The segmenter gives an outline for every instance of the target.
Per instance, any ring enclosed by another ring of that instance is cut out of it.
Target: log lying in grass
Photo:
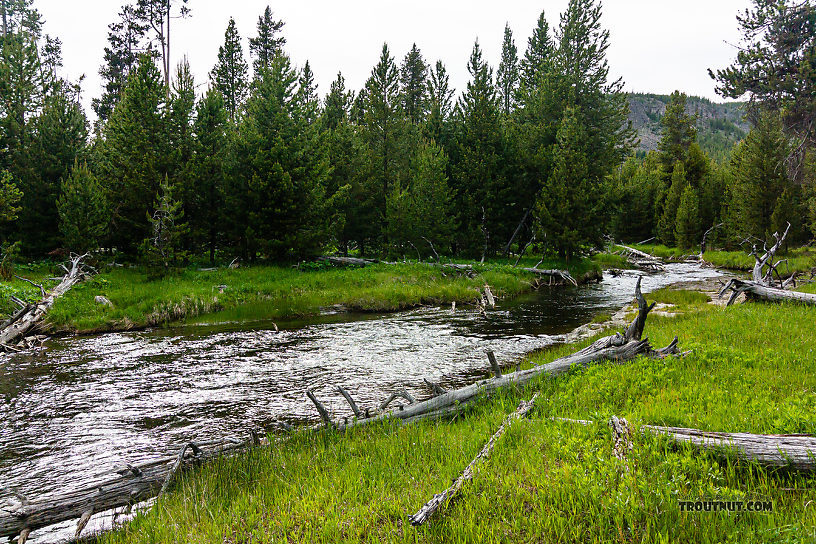
[[[0,351],[19,351],[23,348],[29,347],[25,340],[28,334],[36,331],[42,320],[58,298],[63,295],[89,275],[87,270],[82,261],[88,254],[72,257],[70,268],[63,266],[66,272],[59,284],[48,293],[41,289],[44,295],[41,301],[35,304],[26,304],[21,301],[16,301],[21,308],[5,322],[0,330]]]
[[[727,304],[729,306],[736,300],[739,295],[745,293],[747,300],[760,300],[776,302],[797,302],[809,305],[816,305],[816,294],[812,294],[786,290],[769,286],[752,281],[736,279],[731,279],[723,288],[718,295],[721,297],[730,290],[731,294]]]
[[[530,401],[523,401],[514,412],[507,416],[500,427],[492,436],[476,456],[468,465],[460,476],[455,480],[451,486],[441,493],[435,495],[413,515],[408,517],[412,525],[419,526],[426,522],[437,510],[441,506],[445,504],[455,496],[466,482],[473,478],[476,465],[489,456],[496,443],[516,419],[521,419],[527,416],[532,409],[539,393],[535,393]]]
[[[645,425],[640,428],[651,433],[665,435],[679,443],[688,442],[702,449],[713,451],[717,454],[727,456],[733,454],[739,459],[757,462],[763,465],[773,467],[787,467],[806,472],[816,471],[816,437],[807,435],[766,435],[743,433],[729,433],[705,431],[694,429]]]
[[[655,435],[666,436],[678,443],[690,443],[701,449],[711,451],[719,456],[726,457],[734,455],[740,460],[756,462],[764,466],[790,468],[804,472],[816,471],[816,436],[806,435],[779,435],[715,432],[688,428],[641,425],[640,431]],[[551,418],[556,421],[586,425],[594,425],[592,421],[558,418]]]
[[[368,265],[377,263],[378,261],[370,259],[365,259],[349,257],[329,256],[322,256],[317,258],[317,260],[340,266],[355,266],[364,267]]]
[[[87,487],[71,491],[52,499],[33,502],[22,500],[20,505],[13,510],[0,509],[0,539],[10,539],[24,533],[27,537],[30,532],[43,527],[79,518],[77,537],[92,514],[130,506],[153,497],[169,484],[170,480],[179,468],[241,451],[249,447],[250,442],[236,442],[219,441],[198,444],[195,449],[200,453],[195,456],[191,450],[187,456],[168,457],[135,466],[129,466],[119,471],[119,475]],[[189,451],[190,446],[186,445],[182,454]]]

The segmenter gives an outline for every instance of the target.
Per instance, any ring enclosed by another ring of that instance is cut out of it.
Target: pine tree
[[[240,36],[239,36],[234,19],[231,17],[226,31],[224,45],[219,48],[218,60],[211,73],[211,79],[215,87],[223,96],[231,120],[235,121],[236,117],[241,110],[246,99],[248,91],[248,84],[247,79],[248,65],[244,59]]]
[[[559,206],[572,210],[576,216],[593,218],[585,227],[557,227],[555,222],[549,221],[550,228],[555,228],[555,242],[544,225],[539,239],[544,239],[564,257],[571,257],[584,245],[596,247],[602,243],[602,235],[611,212],[608,206],[593,206],[585,199],[590,198],[599,203],[604,203],[608,177],[621,165],[631,149],[636,134],[628,117],[628,102],[621,79],[610,81],[606,52],[609,46],[609,32],[601,27],[601,3],[597,0],[570,0],[555,36],[557,47],[548,63],[548,71],[541,80],[521,118],[525,122],[523,148],[528,179],[546,175],[547,182],[540,195],[539,202],[553,202],[557,199],[566,198]],[[585,178],[580,184],[559,189],[552,179],[572,180],[579,169]],[[559,156],[563,147],[570,151],[570,155],[586,162],[583,166],[563,164],[564,158]],[[552,141],[553,120],[560,109],[560,122],[553,146],[548,153],[540,146]],[[555,217],[565,217],[563,213],[551,214]],[[567,190],[565,198],[560,194]]]
[[[161,75],[151,57],[142,54],[138,67],[131,75],[124,93],[105,127],[105,137],[100,150],[100,181],[105,189],[107,201],[111,204],[112,221],[110,233],[110,243],[125,253],[133,251],[139,242],[147,237],[149,224],[145,221],[145,211],[152,207],[161,181],[168,172],[168,137],[166,92]]]
[[[682,195],[677,210],[675,232],[675,239],[678,246],[682,249],[689,249],[695,246],[698,242],[699,228],[699,200],[697,192],[691,184],[687,184],[683,190]]]
[[[679,161],[675,163],[672,174],[669,189],[666,195],[664,205],[657,209],[661,215],[658,222],[658,237],[660,241],[667,245],[673,245],[675,242],[675,235],[678,209],[685,189],[688,185],[685,174],[684,162]]]
[[[19,203],[22,197],[22,194],[15,184],[12,175],[7,171],[0,171],[0,223],[7,223],[16,220],[17,216],[21,209]]]
[[[282,51],[286,41],[280,34],[285,23],[283,21],[273,19],[273,14],[270,6],[267,6],[262,16],[258,18],[257,29],[258,35],[254,38],[250,38],[249,42],[250,50],[250,54],[253,59],[254,78],[259,78],[262,71],[270,68],[271,64],[275,57]]]
[[[483,59],[480,46],[476,41],[467,67],[471,78],[458,104],[462,134],[458,145],[460,157],[453,169],[453,186],[456,191],[456,208],[459,213],[459,241],[461,248],[475,256],[493,251],[498,240],[503,237],[499,231],[504,222],[504,200],[500,191],[505,182],[501,177],[502,136],[499,105],[492,76],[492,70]]]
[[[141,245],[141,251],[143,262],[153,269],[166,273],[172,268],[180,266],[187,259],[187,254],[183,249],[183,239],[187,232],[187,225],[183,221],[184,214],[181,201],[174,198],[175,189],[166,176],[160,184],[153,213],[148,213],[147,218],[150,228],[148,237],[144,239]]]
[[[342,123],[349,120],[351,104],[353,103],[354,96],[353,92],[346,92],[345,80],[339,71],[337,77],[331,84],[329,92],[325,100],[325,105],[322,116],[323,127],[328,130],[334,130]]]
[[[374,68],[366,84],[364,125],[363,134],[370,151],[371,177],[380,187],[377,199],[383,220],[387,216],[386,197],[390,194],[392,187],[400,182],[401,177],[405,175],[403,138],[405,134],[405,117],[400,103],[399,80],[398,70],[386,44],[384,44],[378,64]]]
[[[520,79],[522,92],[529,93],[538,87],[541,79],[549,70],[548,64],[555,48],[549,33],[549,25],[543,10],[538,19],[536,27],[529,39],[524,58],[521,62],[521,68]]]
[[[581,117],[575,110],[567,108],[557,133],[557,140],[552,152],[554,159],[553,168],[536,203],[538,238],[546,241],[547,245],[568,261],[580,251],[582,245],[595,242],[601,237],[602,225],[597,219],[590,221],[586,219],[602,217],[601,211],[604,207],[603,199],[591,181],[587,150],[590,138],[581,122]]]
[[[110,217],[107,202],[104,196],[103,189],[85,163],[75,162],[70,175],[63,180],[61,186],[61,194],[57,204],[60,222],[60,231],[63,237],[65,247],[76,253],[83,253],[97,249],[106,235]]]
[[[409,120],[414,124],[418,124],[425,119],[427,111],[427,80],[428,66],[415,42],[411,49],[402,62],[400,76],[403,109]]]
[[[195,153],[193,161],[191,178],[193,182],[188,215],[192,233],[197,247],[204,246],[208,249],[210,262],[214,265],[216,248],[223,223],[223,208],[225,200],[225,175],[228,143],[227,136],[228,117],[223,97],[216,89],[210,88],[207,93],[198,103],[194,127],[195,141]]]
[[[32,163],[28,176],[22,179],[20,187],[24,194],[22,202],[23,210],[16,225],[24,253],[32,255],[43,255],[59,246],[60,240],[57,200],[60,193],[61,179],[67,176],[76,159],[84,153],[88,134],[88,122],[81,107],[64,87],[60,86],[46,99],[42,112],[30,123],[33,130],[33,140],[29,145],[29,153]]]
[[[311,125],[318,119],[320,106],[318,95],[317,86],[314,79],[314,75],[307,60],[301,72],[298,83],[297,100],[302,110],[308,124]]]
[[[234,181],[241,183],[237,193],[228,196],[229,213],[239,222],[232,227],[250,260],[259,255],[274,259],[302,258],[318,251],[325,238],[325,223],[322,211],[323,191],[328,173],[328,162],[325,148],[314,129],[310,129],[295,93],[298,77],[287,56],[280,53],[253,87],[253,92],[247,104],[247,115],[239,128]],[[236,210],[240,205],[244,210]]]
[[[425,126],[426,136],[447,149],[451,139],[450,120],[453,109],[453,101],[454,91],[450,86],[449,76],[445,67],[441,61],[437,61],[434,68],[430,73],[427,84],[428,88],[429,114]]]
[[[729,216],[730,229],[734,237],[741,240],[747,236],[768,239],[774,231],[771,224],[771,218],[779,198],[791,183],[783,164],[788,153],[789,143],[782,130],[782,123],[777,115],[768,114],[762,116],[756,126],[737,147],[733,155],[731,166],[733,177],[730,189]]]
[[[686,95],[676,90],[671,96],[670,100],[661,119],[662,132],[658,147],[659,154],[666,178],[670,176],[677,161],[687,162],[690,146],[695,142],[697,134],[696,123],[696,117],[686,113]]]
[[[519,81],[520,77],[519,70],[519,61],[517,48],[513,40],[512,31],[507,23],[504,32],[501,61],[497,73],[497,84],[503,113],[507,118],[515,107]]]
[[[187,4],[189,0],[136,0],[136,15],[148,32],[152,35],[154,40],[158,42],[159,58],[161,62],[166,94],[166,99],[169,99],[171,79],[171,21],[186,18],[190,15],[191,11]]]
[[[423,242],[427,243],[432,252],[449,252],[455,227],[455,215],[453,209],[453,193],[448,184],[447,169],[447,158],[441,147],[432,142],[424,142],[419,146],[412,177],[409,202],[411,237],[417,246],[421,246]]]
[[[137,65],[139,52],[143,51],[142,43],[147,27],[139,20],[133,5],[124,5],[119,14],[119,21],[109,25],[108,44],[104,50],[104,63],[98,71],[104,82],[104,89],[102,97],[92,99],[92,106],[100,121],[106,121],[121,97],[122,92],[127,83],[128,77],[132,69]]]

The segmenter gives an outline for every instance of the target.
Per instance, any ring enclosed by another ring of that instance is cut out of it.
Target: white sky
[[[458,93],[468,81],[466,65],[474,40],[478,38],[492,66],[498,65],[505,22],[509,22],[521,57],[542,9],[554,28],[568,0],[505,0],[500,2],[481,0],[189,0],[192,18],[173,22],[173,64],[187,54],[198,84],[206,84],[230,16],[235,17],[249,63],[248,37],[255,35],[255,22],[269,3],[276,18],[285,20],[286,50],[298,66],[309,60],[323,96],[340,69],[350,89],[361,89],[378,59],[383,41],[387,42],[398,63],[415,41],[430,64],[441,58]],[[723,68],[735,59],[739,35],[735,16],[751,4],[748,0],[605,0],[602,24],[612,33],[608,57],[613,77],[622,76],[626,91],[668,93],[677,90],[718,100],[706,68]],[[45,31],[63,40],[64,72],[72,80],[85,73],[83,101],[90,117],[90,99],[101,94],[101,79],[97,76],[107,38],[108,24],[116,20],[123,0],[34,0],[45,21]]]

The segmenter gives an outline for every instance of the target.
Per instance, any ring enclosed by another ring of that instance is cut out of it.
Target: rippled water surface
[[[290,422],[316,419],[317,414],[303,392],[310,387],[335,416],[351,413],[335,389],[339,384],[347,388],[361,406],[373,406],[404,385],[416,397],[428,397],[423,377],[453,387],[488,373],[484,350],[490,347],[501,362],[509,362],[534,349],[560,341],[560,335],[592,319],[597,312],[616,309],[633,298],[636,275],[628,274],[595,285],[548,289],[510,301],[500,301],[485,319],[468,307],[452,313],[450,308],[427,308],[387,315],[330,314],[309,322],[282,324],[279,332],[269,329],[271,323],[200,325],[161,330],[52,340],[38,352],[8,356],[0,361],[0,498],[4,487],[20,492],[33,501],[69,488],[87,486],[125,464],[177,453],[180,447],[191,440],[220,437],[246,437],[250,429],[273,429],[279,419]],[[674,282],[716,277],[717,272],[686,264],[672,264],[665,273],[644,276],[643,287],[646,292]],[[67,524],[34,532],[32,542],[53,542],[72,535]]]

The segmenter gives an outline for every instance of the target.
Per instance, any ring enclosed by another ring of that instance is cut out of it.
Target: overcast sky
[[[477,37],[493,67],[499,62],[504,25],[509,22],[521,57],[539,14],[544,10],[552,28],[569,0],[493,0],[275,0],[189,0],[193,17],[174,22],[172,37],[173,64],[187,54],[201,92],[212,68],[230,16],[235,18],[248,59],[248,36],[254,36],[258,17],[269,3],[276,17],[285,21],[286,50],[298,66],[309,60],[323,96],[339,70],[343,72],[349,89],[361,89],[378,58],[383,41],[388,43],[398,63],[415,41],[430,64],[441,58],[458,93],[468,81],[466,65],[474,41]],[[752,4],[747,0],[605,0],[602,22],[612,35],[608,56],[613,76],[622,76],[627,91],[667,93],[677,90],[718,100],[706,68],[721,68],[734,61],[739,34],[735,15]],[[101,80],[97,74],[107,41],[107,25],[116,20],[122,0],[35,0],[34,4],[44,17],[46,32],[63,40],[64,74],[72,80],[85,73],[83,100],[88,111],[91,98],[101,95]]]

